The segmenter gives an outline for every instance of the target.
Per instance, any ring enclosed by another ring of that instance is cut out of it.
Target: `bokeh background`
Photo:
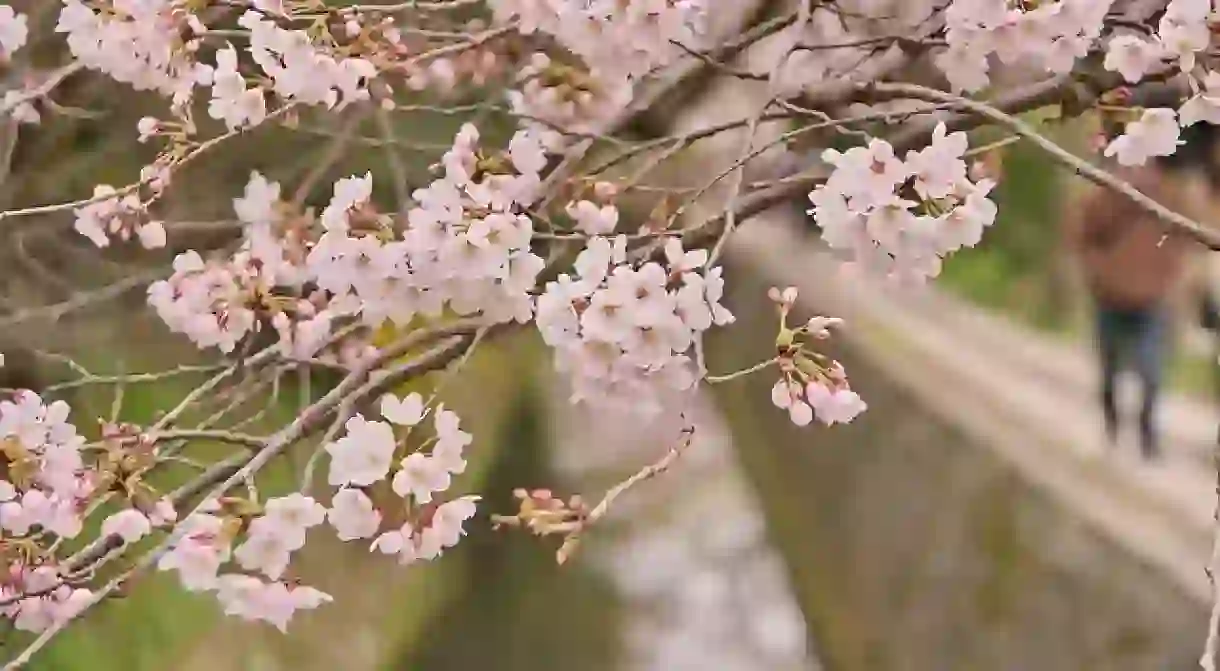
[[[477,436],[461,489],[482,493],[485,505],[465,541],[438,562],[404,568],[355,546],[314,539],[296,564],[303,579],[337,596],[335,603],[295,621],[289,635],[221,618],[212,598],[183,594],[166,575],[150,574],[55,643],[33,668],[70,671],[337,670],[723,670],[1190,669],[1197,663],[1205,630],[1209,445],[1213,432],[1214,335],[1200,330],[1186,296],[1176,324],[1169,464],[1154,473],[1119,456],[1096,457],[1088,301],[1062,243],[1061,220],[1084,186],[1018,141],[986,156],[1000,175],[1000,219],[979,248],[954,257],[933,287],[911,295],[845,277],[827,262],[801,202],[769,214],[726,259],[737,326],[712,336],[707,351],[717,371],[751,366],[773,348],[773,315],[762,297],[773,284],[802,283],[801,314],[834,313],[847,301],[863,316],[829,346],[870,404],[869,412],[851,426],[797,430],[769,403],[767,374],[716,387],[699,399],[696,444],[670,473],[632,492],[569,565],[555,565],[553,542],[492,530],[486,512],[511,512],[513,488],[540,486],[592,495],[665,452],[662,431],[572,407],[536,334],[520,333],[483,348],[443,394]],[[491,141],[512,131],[492,110],[461,115],[386,113],[355,108],[337,117],[304,116],[294,129],[262,129],[176,175],[164,218],[199,222],[161,255],[120,247],[100,253],[72,232],[70,214],[20,219],[0,226],[0,332],[5,348],[38,350],[6,370],[47,385],[71,373],[51,353],[63,353],[99,375],[159,370],[202,358],[144,310],[143,287],[180,248],[223,245],[232,233],[221,225],[253,169],[301,191],[306,203],[323,204],[334,179],[373,170],[379,203],[394,203],[402,180],[418,186],[462,122],[475,119]],[[156,151],[132,142],[137,118],[161,110],[159,102],[89,76],[68,79],[57,96],[62,115],[40,127],[2,128],[0,208],[80,199],[98,183],[127,184]],[[249,402],[257,424],[275,427],[328,384],[292,381]],[[192,388],[190,378],[124,388],[124,419],[146,422]],[[666,170],[666,185],[699,187],[720,147]],[[1047,127],[1067,148],[1087,156],[1096,119],[1087,118]],[[114,389],[73,391],[79,418],[108,415]],[[57,57],[51,43],[34,46],[27,57],[35,64]],[[925,321],[889,309],[887,300],[920,307]],[[262,486],[291,485],[289,463]],[[1002,140],[996,133],[979,132],[974,145]]]

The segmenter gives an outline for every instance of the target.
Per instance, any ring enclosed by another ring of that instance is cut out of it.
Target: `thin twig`
[[[1042,135],[1026,122],[991,105],[920,85],[899,83],[876,83],[867,85],[865,89],[935,102],[948,103],[969,111],[1005,127],[1029,141],[1058,162],[1070,168],[1076,173],[1100,186],[1106,187],[1121,194],[1154,216],[1172,232],[1191,238],[1212,250],[1220,250],[1220,234],[1177,212],[1173,211],[1141,192],[1125,180],[1070,153]]]
[[[564,564],[578,548],[584,532],[599,522],[609,511],[613,503],[623,494],[634,487],[667,471],[682,455],[691,444],[695,429],[689,426],[684,428],[680,438],[660,460],[646,466],[627,479],[608,490],[599,503],[583,519],[578,522],[576,527],[565,539],[556,556],[558,564]]]
[[[775,364],[780,360],[776,357],[759,363],[748,368],[721,376],[708,376],[704,379],[710,384],[717,384],[727,382],[747,376],[765,369]]]

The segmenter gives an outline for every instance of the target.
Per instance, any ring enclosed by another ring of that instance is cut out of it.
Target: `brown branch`
[[[1141,192],[1125,180],[1072,154],[1045,137],[1027,123],[991,105],[916,84],[877,83],[867,85],[866,89],[911,98],[954,105],[1007,128],[1036,146],[1057,162],[1070,168],[1077,174],[1099,185],[1121,194],[1158,219],[1169,232],[1186,236],[1213,250],[1220,250],[1220,234],[1179,213],[1169,209]]]
[[[685,427],[677,443],[659,460],[646,466],[627,479],[608,490],[599,503],[582,519],[577,522],[575,528],[566,537],[556,556],[558,563],[564,564],[577,549],[581,541],[583,533],[603,519],[609,511],[613,503],[628,490],[667,471],[685,452],[690,447],[694,433],[693,427]]]

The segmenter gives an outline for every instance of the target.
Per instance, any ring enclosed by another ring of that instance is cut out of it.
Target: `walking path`
[[[777,285],[796,285],[806,306],[848,320],[843,335],[931,409],[1010,463],[1025,476],[1139,557],[1157,567],[1194,598],[1207,602],[1210,592],[1203,569],[1210,556],[1216,477],[1207,457],[1216,435],[1216,415],[1197,402],[1175,396],[1164,400],[1166,458],[1156,465],[1142,464],[1133,448],[1106,451],[1097,406],[1092,358],[1085,350],[1046,337],[938,293],[935,288],[903,289],[852,274],[823,252],[815,237],[800,233],[800,222],[790,213],[771,212],[749,222],[730,244],[732,258],[764,275]]]
[[[728,431],[710,404],[699,398],[690,416],[696,428],[692,443],[674,467],[655,482],[643,483],[616,502],[614,511],[588,540],[581,557],[601,567],[615,584],[623,600],[623,622],[626,630],[624,671],[758,671],[817,671],[820,667],[808,648],[806,626],[780,557],[769,545],[761,511],[735,460]],[[677,430],[643,426],[569,405],[564,397],[555,401],[558,419],[555,459],[564,479],[592,492],[618,481],[664,454]]]

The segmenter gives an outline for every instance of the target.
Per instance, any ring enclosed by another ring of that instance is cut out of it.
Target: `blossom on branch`
[[[823,240],[837,255],[891,280],[921,284],[937,276],[950,255],[979,244],[997,218],[998,147],[1018,140],[1131,199],[1172,229],[1220,249],[1206,228],[1150,201],[1115,175],[1057,147],[1027,112],[1050,105],[1067,117],[1096,111],[1131,121],[1103,152],[1124,166],[1171,154],[1182,144],[1181,128],[1220,121],[1216,15],[1211,0],[838,0],[794,3],[748,26],[740,3],[703,0],[528,0],[380,3],[287,2],[282,0],[59,0],[55,30],[70,61],[46,74],[24,71],[33,20],[0,5],[0,58],[13,71],[0,111],[9,118],[6,150],[21,158],[31,129],[18,124],[90,115],[51,93],[67,78],[99,76],[144,92],[162,107],[133,123],[119,119],[136,148],[156,155],[124,187],[98,186],[81,200],[0,211],[0,219],[73,214],[72,226],[104,255],[134,238],[141,248],[174,246],[173,262],[149,269],[151,280],[146,302],[169,331],[201,349],[202,362],[168,371],[107,376],[57,357],[75,377],[42,393],[3,389],[0,397],[0,613],[20,631],[41,633],[13,662],[19,667],[74,618],[152,566],[215,600],[227,615],[283,629],[333,598],[319,587],[299,584],[295,560],[320,534],[406,564],[435,559],[462,541],[482,499],[466,492],[474,436],[426,376],[455,374],[503,332],[537,332],[570,387],[572,399],[597,410],[686,419],[680,409],[702,389],[772,369],[770,400],[796,426],[856,422],[869,405],[843,369],[821,346],[841,323],[830,316],[795,322],[796,289],[772,290],[779,318],[774,345],[729,375],[709,375],[702,339],[738,319],[727,306],[723,258],[768,209],[806,196]],[[279,133],[325,138],[318,161],[297,181],[270,154],[252,171],[229,211],[204,222],[180,213],[195,208],[194,193],[175,193],[189,169],[226,175],[203,159],[273,125]],[[691,443],[693,427],[661,458],[590,505],[545,490],[518,493],[518,516],[493,519],[543,535],[562,535],[561,562],[623,491],[664,472]],[[671,121],[694,119],[685,105],[698,82],[743,79],[751,112],[708,123],[660,129]],[[204,375],[144,427],[121,421],[129,384]],[[114,388],[113,415],[89,443],[57,394],[86,385]],[[300,379],[302,408],[267,436],[248,435],[287,380]],[[149,281],[133,276],[49,308],[55,317]],[[722,172],[700,186],[710,160],[691,147],[719,146],[727,137],[744,149]],[[1172,99],[1144,109],[1132,101],[1149,80],[1166,80]],[[1003,127],[1010,137],[972,148],[968,131],[986,123]],[[287,488],[263,474],[271,464],[303,463]],[[164,492],[152,484],[192,474],[181,489]],[[451,123],[440,145],[416,136]],[[790,147],[789,166],[774,166],[772,148]],[[112,581],[110,561],[130,572]]]
[[[933,132],[931,144],[924,149],[909,152],[904,160],[895,156],[892,146],[884,140],[872,139],[867,146],[854,147],[844,152],[826,150],[822,159],[835,168],[826,182],[809,194],[813,207],[810,211],[830,248],[847,253],[852,261],[896,280],[920,282],[939,274],[943,257],[965,246],[974,246],[981,238],[982,232],[995,221],[996,207],[986,196],[994,184],[989,180],[971,181],[964,157],[968,140],[963,132],[948,133],[942,122]]]

